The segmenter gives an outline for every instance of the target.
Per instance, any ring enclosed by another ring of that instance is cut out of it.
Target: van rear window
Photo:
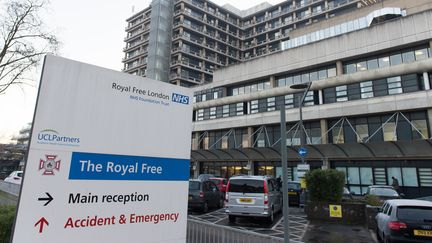
[[[229,185],[229,192],[252,193],[264,193],[264,181],[262,180],[239,179],[234,179],[236,180],[230,180]]]

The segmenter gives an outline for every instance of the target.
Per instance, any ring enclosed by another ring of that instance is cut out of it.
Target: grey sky
[[[122,50],[125,45],[123,41],[125,36],[126,19],[132,15],[132,8],[137,12],[148,6],[151,0],[72,0],[51,0],[51,3],[46,14],[45,21],[47,26],[55,31],[62,43],[60,51],[61,56],[83,62],[93,64],[99,66],[116,70],[121,70],[122,66],[121,60],[124,55]],[[0,109],[1,113],[0,126],[0,143],[7,143],[13,135],[17,135],[19,130],[32,120],[37,93],[37,82],[32,87],[14,87],[9,89],[5,95],[0,95]],[[240,9],[246,9],[262,2],[261,0],[239,0],[235,1],[219,0],[213,0],[214,3],[221,5],[228,3]],[[270,0],[269,3],[274,4],[281,2],[283,0]],[[38,80],[40,75],[40,70],[34,74],[35,79]],[[52,118],[55,119],[55,113]]]

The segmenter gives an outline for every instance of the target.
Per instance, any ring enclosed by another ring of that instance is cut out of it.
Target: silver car
[[[282,195],[279,187],[275,179],[267,176],[238,176],[230,178],[227,187],[225,206],[225,211],[229,216],[229,222],[235,222],[236,217],[265,217],[270,224],[274,221],[274,214],[280,211],[282,207]]]

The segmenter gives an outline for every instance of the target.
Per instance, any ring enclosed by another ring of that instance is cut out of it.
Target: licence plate
[[[295,192],[288,192],[288,195],[297,195],[297,193]]]
[[[240,197],[239,202],[244,203],[252,203],[252,199],[250,198],[241,198]]]
[[[432,231],[430,230],[414,230],[414,235],[417,236],[421,236],[432,237]]]

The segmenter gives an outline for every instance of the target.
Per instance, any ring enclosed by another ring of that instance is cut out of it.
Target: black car
[[[303,190],[301,187],[301,183],[296,181],[289,181],[288,184],[288,188],[289,204],[292,205],[300,205],[301,201],[301,196],[303,192]]]
[[[377,197],[380,202],[380,203],[384,203],[384,201],[391,199],[398,199],[402,198],[403,194],[400,195],[392,186],[379,185],[375,185],[373,186],[369,186],[365,195],[372,195],[376,197]]]
[[[384,203],[376,217],[375,217],[377,226],[376,231],[377,237],[386,243],[391,242],[432,242],[432,202],[419,200],[395,199],[393,200],[388,200]]]
[[[216,208],[222,208],[224,205],[224,200],[223,193],[219,191],[217,187],[214,183],[210,181],[190,180],[189,183],[189,189],[188,208],[195,209],[199,209],[203,211],[203,212],[207,212],[209,208],[213,207]]]

